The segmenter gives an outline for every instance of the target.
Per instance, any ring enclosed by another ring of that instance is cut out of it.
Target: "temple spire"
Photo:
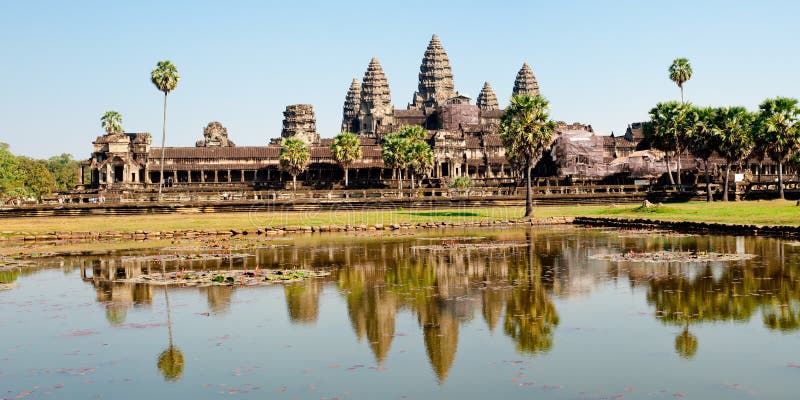
[[[377,58],[373,57],[363,78],[361,91],[360,108],[360,112],[367,112],[371,109],[390,105],[391,101],[389,86],[384,72]]]
[[[359,130],[355,133],[377,133],[383,127],[393,125],[394,121],[393,116],[394,110],[391,104],[391,99],[389,87],[385,74],[377,58],[373,57],[364,76],[361,87],[360,104],[358,112],[358,118]]]
[[[415,108],[436,106],[445,102],[446,100],[456,96],[454,85],[454,81],[449,58],[437,35],[434,34],[431,39],[425,52],[420,67],[418,90],[417,95],[415,95],[414,106]],[[418,104],[421,99],[422,104]]]
[[[525,95],[536,96],[540,95],[539,85],[530,67],[526,61],[518,73],[514,83],[514,87],[512,92],[512,96],[521,95]]]
[[[346,96],[343,108],[343,117],[341,130],[344,131],[357,132],[358,128],[357,119],[360,106],[361,90],[362,92],[361,86],[357,79],[353,79],[346,95]]]
[[[491,86],[488,82],[485,82],[483,87],[477,99],[476,105],[480,107],[480,109],[485,111],[492,110],[498,110],[499,106],[497,98]]]

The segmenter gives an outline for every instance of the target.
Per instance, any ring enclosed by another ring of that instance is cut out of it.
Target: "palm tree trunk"
[[[707,158],[704,162],[705,177],[706,185],[706,198],[707,202],[711,202],[712,200],[712,196],[710,190],[711,190],[711,186],[709,172],[708,165],[708,161]]]
[[[684,104],[685,104],[684,97],[684,89],[682,85],[680,86],[681,96],[681,103]]]
[[[783,164],[782,160],[778,160],[778,181],[779,193],[779,197],[781,200],[785,200],[785,197],[783,183]]]
[[[165,148],[166,127],[167,105],[167,98],[168,92],[165,92],[163,111],[162,139],[161,146],[160,172],[158,198],[160,202],[162,198],[162,189],[164,185],[164,170]]]
[[[532,217],[533,215],[532,197],[531,180],[531,172],[532,168],[529,162],[526,168],[526,206],[525,217]]]
[[[729,177],[730,172],[731,164],[730,162],[727,162],[725,170],[725,174],[723,178],[723,201],[727,202],[729,199],[728,195]]]
[[[349,168],[345,167],[344,169],[345,187],[346,189],[348,186],[349,182],[348,172]]]
[[[681,153],[679,152],[676,157],[676,164],[677,172],[676,170],[677,179],[677,183],[680,187],[682,185],[681,172]]]
[[[413,173],[410,175],[411,179],[411,189],[413,190],[415,187],[415,177]]]
[[[670,162],[670,158],[668,152],[665,152],[665,157],[667,170],[670,182],[671,185],[675,185],[675,183],[671,170]]]
[[[293,191],[296,191],[296,175],[292,175],[293,181]]]
[[[403,174],[403,170],[398,168],[398,189],[401,190],[402,190],[402,184]]]

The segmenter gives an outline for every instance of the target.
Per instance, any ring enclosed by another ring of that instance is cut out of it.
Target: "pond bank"
[[[593,227],[617,227],[633,229],[654,229],[667,230],[684,233],[718,234],[742,236],[762,236],[791,238],[800,237],[800,226],[780,225],[766,225],[719,223],[684,221],[673,221],[638,218],[585,217],[575,217],[572,222],[574,225]]]
[[[43,242],[67,240],[77,241],[116,240],[122,239],[131,240],[154,240],[180,238],[192,238],[214,236],[228,237],[237,236],[276,236],[300,233],[343,232],[370,232],[427,229],[478,227],[517,226],[544,225],[564,225],[573,223],[573,217],[565,216],[527,219],[504,219],[480,221],[455,222],[451,221],[408,223],[341,225],[274,226],[264,227],[245,227],[238,229],[183,229],[163,231],[148,231],[144,230],[128,231],[60,231],[34,235],[15,235],[0,237],[0,243],[31,242]]]

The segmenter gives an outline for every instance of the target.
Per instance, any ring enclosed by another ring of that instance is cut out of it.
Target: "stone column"
[[[245,170],[241,170],[240,182],[245,182]]]
[[[227,182],[230,183],[232,182],[231,175],[231,171],[229,168],[227,171]]]
[[[191,172],[192,172],[191,170],[187,170],[187,182],[190,183],[192,182]]]
[[[220,182],[219,181],[218,176],[218,170],[214,170],[214,178],[213,182],[216,183]]]

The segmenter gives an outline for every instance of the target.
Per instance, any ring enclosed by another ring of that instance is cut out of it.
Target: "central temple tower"
[[[420,67],[418,89],[414,96],[413,102],[409,108],[414,109],[432,108],[444,104],[447,100],[456,96],[454,84],[454,80],[449,58],[437,35],[435,33],[431,39],[423,57]]]

